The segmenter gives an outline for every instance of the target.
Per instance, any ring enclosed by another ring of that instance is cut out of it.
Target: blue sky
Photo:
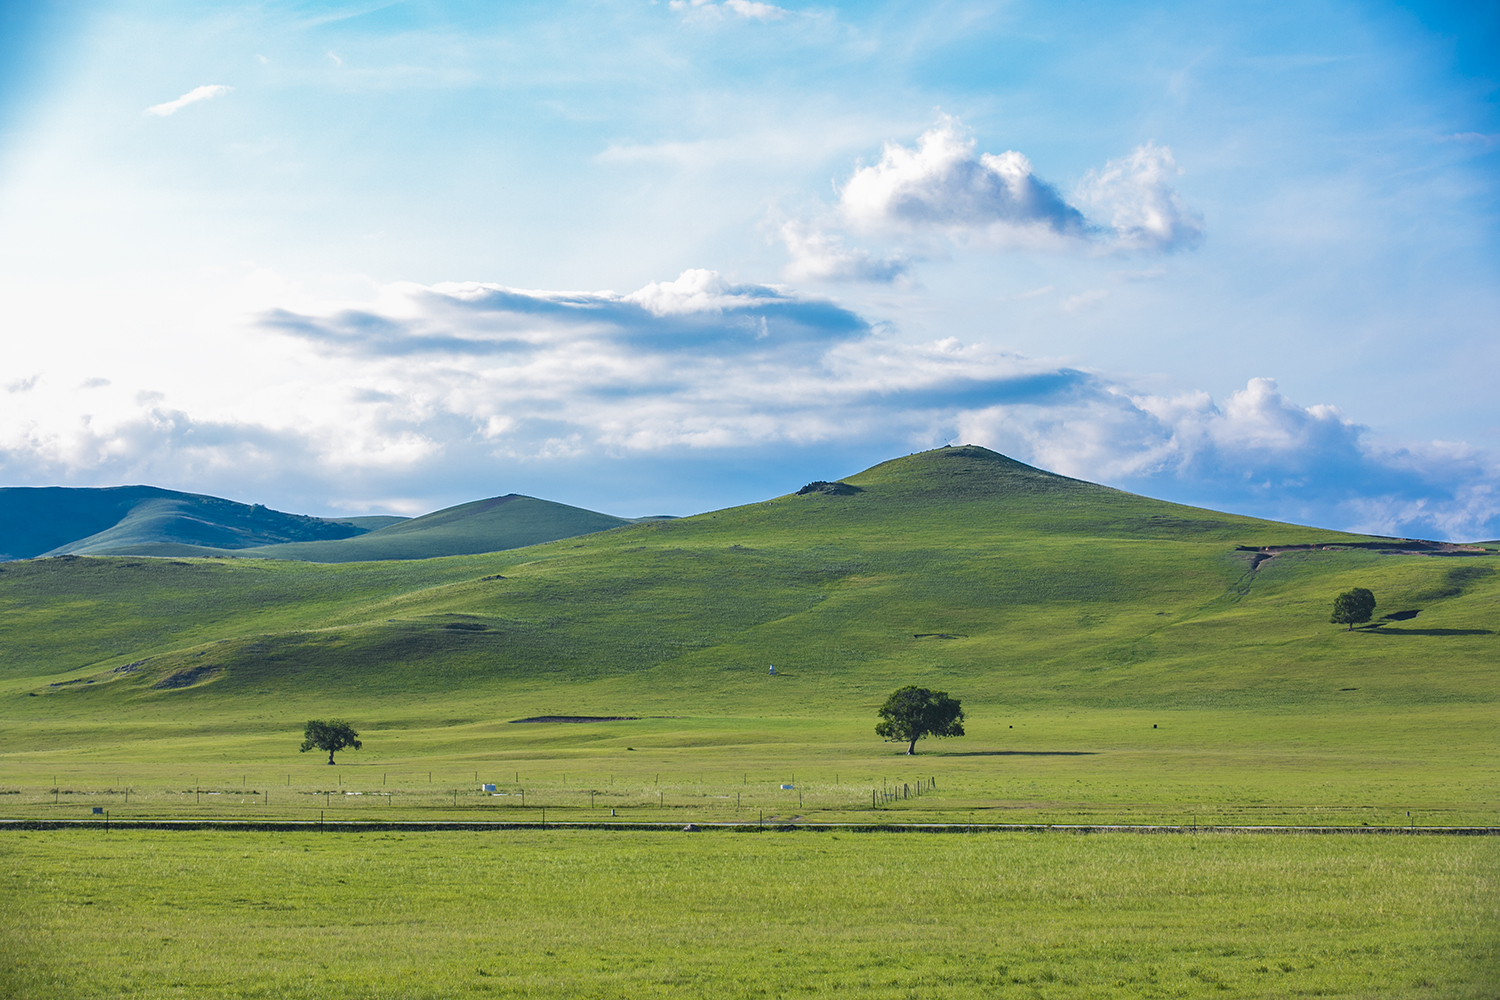
[[[762,498],[944,442],[978,442],[1043,467],[1163,498],[1338,528],[1445,538],[1500,538],[1500,218],[1495,5],[1275,4],[616,2],[586,3],[102,3],[60,14],[9,4],[0,16],[0,475],[5,485],[153,483],[312,513],[419,512],[485,495],[518,491],[621,514],[684,514]]]

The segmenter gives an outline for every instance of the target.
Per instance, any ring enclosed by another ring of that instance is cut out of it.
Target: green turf
[[[86,832],[8,835],[0,839],[7,933],[0,935],[0,993],[21,1000],[121,997],[158,998],[744,997],[1005,998],[1323,997],[1454,1000],[1496,997],[1498,929],[1496,843],[1490,838],[828,834],[600,834],[549,832],[358,835]]]

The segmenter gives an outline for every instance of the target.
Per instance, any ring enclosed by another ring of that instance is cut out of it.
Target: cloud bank
[[[164,117],[169,116],[189,105],[224,95],[234,89],[225,85],[205,85],[197,87],[174,100],[151,106],[145,109],[143,114],[151,116]]]
[[[691,270],[630,293],[524,290],[489,283],[394,284],[358,307],[265,311],[250,331],[253,352],[278,359],[263,384],[226,383],[222,392],[186,404],[187,386],[140,386],[114,371],[83,384],[37,372],[11,383],[0,399],[0,471],[10,483],[100,484],[141,481],[262,500],[287,483],[353,510],[371,499],[387,509],[416,512],[473,496],[432,495],[429,483],[473,483],[474,495],[509,491],[508,469],[566,468],[576,487],[569,501],[629,513],[609,493],[604,469],[662,469],[664,462],[721,462],[729,472],[762,455],[767,475],[783,475],[790,454],[887,456],[948,443],[980,443],[1051,470],[1176,500],[1330,527],[1413,536],[1474,539],[1500,537],[1500,463],[1459,443],[1385,443],[1330,405],[1299,405],[1264,377],[1217,401],[1204,392],[1150,395],[1115,377],[949,338],[917,344],[833,301],[780,286],[733,282],[711,270]],[[736,500],[777,492],[760,479]],[[855,470],[818,467],[825,479]]]

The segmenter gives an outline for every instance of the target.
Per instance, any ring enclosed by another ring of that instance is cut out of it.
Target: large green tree
[[[1370,590],[1363,588],[1355,588],[1339,595],[1335,600],[1331,622],[1348,625],[1348,630],[1352,631],[1353,625],[1369,621],[1376,606],[1376,599]]]
[[[338,720],[312,720],[306,724],[304,740],[300,748],[301,753],[316,749],[329,753],[328,765],[335,764],[334,753],[345,748],[360,749],[362,745],[357,732],[345,722]]]
[[[959,701],[948,696],[946,692],[936,692],[916,686],[906,686],[892,693],[878,712],[881,720],[875,728],[878,735],[891,739],[908,742],[907,755],[914,755],[916,742],[927,736],[947,737],[964,735],[963,723],[964,717]]]

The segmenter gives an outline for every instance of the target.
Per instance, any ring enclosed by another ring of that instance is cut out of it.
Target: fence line
[[[688,825],[697,831],[747,832],[760,831],[947,833],[977,834],[1003,832],[1097,834],[1112,833],[1200,835],[1205,834],[1403,835],[1500,836],[1500,827],[1361,826],[1298,826],[1071,824],[853,823],[786,822],[755,823],[692,823],[593,821],[416,821],[305,820],[113,819],[0,819],[0,831],[40,831],[69,829],[194,831],[199,830],[293,832],[345,832],[491,830],[683,831]]]

